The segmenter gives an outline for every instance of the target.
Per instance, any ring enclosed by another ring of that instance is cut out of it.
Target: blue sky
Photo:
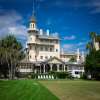
[[[35,8],[36,14],[37,24],[38,28],[43,28],[45,32],[47,30],[45,29],[50,29],[50,32],[53,33],[58,32],[61,39],[61,47],[63,47],[65,51],[70,52],[76,51],[77,48],[80,48],[81,51],[85,51],[85,46],[89,38],[89,32],[93,31],[98,33],[99,35],[100,31],[100,0],[36,0],[36,10]],[[4,36],[12,32],[14,34],[15,34],[19,41],[20,40],[25,46],[25,43],[27,35],[27,29],[29,20],[32,14],[33,2],[33,0],[0,0],[0,37]]]

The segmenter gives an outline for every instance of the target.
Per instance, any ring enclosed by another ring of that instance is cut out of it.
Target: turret
[[[36,24],[36,20],[35,17],[31,16],[33,17],[30,19],[29,27],[28,31],[33,31],[37,30]]]

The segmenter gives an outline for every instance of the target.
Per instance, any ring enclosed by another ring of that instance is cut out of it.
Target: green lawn
[[[0,81],[0,100],[60,100],[55,96],[47,89],[39,83],[37,81],[29,80],[16,80],[12,81]]]
[[[29,80],[13,80],[11,81],[0,81],[0,100],[100,100],[100,82],[96,81],[88,81],[76,80],[70,81],[72,80],[55,80],[47,81],[49,80],[45,81],[47,80],[42,81],[41,79],[41,81]]]
[[[58,97],[61,99],[59,100],[100,100],[100,82],[96,81],[88,81],[76,80],[70,81],[72,80],[65,80],[67,81],[61,80],[63,81],[59,80],[61,81],[57,80],[59,81],[55,80],[57,81],[40,81],[40,83],[41,83],[45,86],[54,94]]]

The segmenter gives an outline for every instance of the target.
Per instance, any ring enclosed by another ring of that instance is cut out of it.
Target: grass
[[[57,100],[59,99],[55,96],[47,89],[42,85],[36,81],[30,80],[15,80],[11,81],[0,81],[0,100]]]
[[[45,81],[47,80],[42,81],[41,79],[41,81],[31,80],[17,80],[9,81],[11,80],[7,81],[6,80],[4,81],[0,81],[0,100],[100,100],[100,82],[98,81],[91,81],[75,80],[54,80],[48,81],[50,80]]]
[[[62,81],[60,80],[56,81],[58,80],[54,81],[40,81],[40,83],[47,87],[50,91],[58,97],[61,99],[59,100],[100,100],[100,82],[96,81],[90,81],[76,80],[70,81],[72,80],[65,80],[67,81],[63,80]]]

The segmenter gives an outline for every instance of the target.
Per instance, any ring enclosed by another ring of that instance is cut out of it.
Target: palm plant
[[[96,36],[96,33],[95,32],[91,32],[89,33],[90,37],[90,42],[87,43],[86,47],[87,51],[88,49],[90,53],[91,51],[94,50],[95,50],[94,44]]]

